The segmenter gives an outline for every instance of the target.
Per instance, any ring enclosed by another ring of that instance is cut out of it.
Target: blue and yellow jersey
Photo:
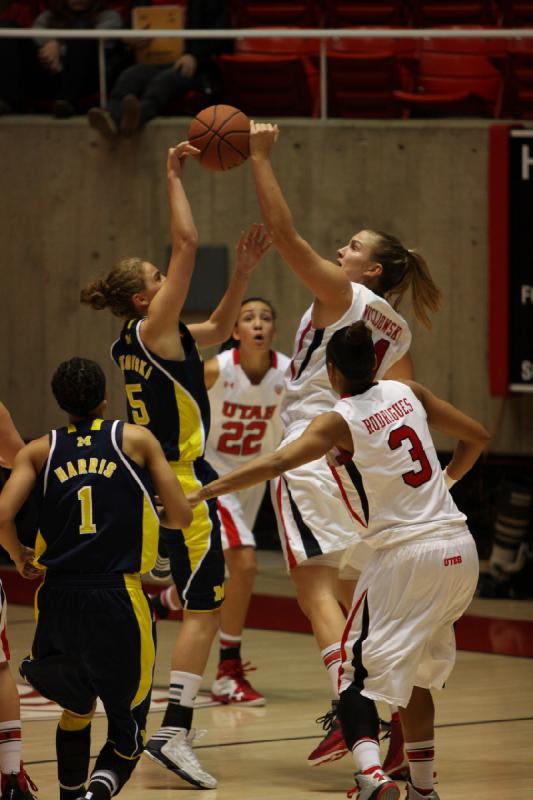
[[[50,452],[41,474],[43,492],[35,550],[35,562],[50,570],[91,574],[118,573],[146,573],[154,565],[157,552],[159,521],[154,502],[154,494],[148,471],[134,463],[122,450],[123,422],[94,418],[49,432]]]
[[[142,320],[132,319],[126,323],[118,340],[112,345],[111,352],[112,358],[122,371],[124,377],[128,407],[128,420],[133,423],[144,425],[149,428],[159,441],[169,461],[194,461],[203,455],[210,424],[209,402],[204,380],[204,368],[195,343],[188,329],[183,323],[179,323],[179,332],[184,353],[184,359],[180,361],[163,359],[150,351],[141,340],[140,331]]]

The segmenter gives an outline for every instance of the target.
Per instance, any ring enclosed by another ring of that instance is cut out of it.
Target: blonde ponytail
[[[416,250],[407,250],[396,237],[381,231],[371,231],[377,239],[376,245],[373,249],[372,257],[382,265],[382,271],[374,291],[384,296],[396,310],[406,292],[410,287],[415,315],[419,322],[427,328],[431,327],[430,313],[438,311],[441,301],[441,292],[433,280],[426,261]]]
[[[132,300],[133,295],[145,289],[145,279],[142,258],[130,258],[120,261],[105,278],[96,279],[80,291],[80,302],[98,311],[108,307],[115,316],[128,319],[138,315]]]

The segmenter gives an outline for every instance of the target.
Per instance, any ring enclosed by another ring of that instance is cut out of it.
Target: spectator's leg
[[[138,64],[130,67],[123,71],[118,77],[108,100],[107,109],[117,126],[120,124],[122,100],[128,95],[132,95],[141,98],[148,84],[157,75],[161,68],[157,66],[151,65]]]
[[[197,87],[200,84],[197,77],[190,78],[184,77],[180,71],[172,68],[165,68],[158,73],[149,83],[141,99],[141,104],[140,121],[141,125],[163,112],[168,103],[172,98],[181,97],[189,90]]]

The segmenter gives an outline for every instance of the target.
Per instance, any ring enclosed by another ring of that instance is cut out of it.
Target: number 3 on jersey
[[[402,474],[403,481],[408,485],[415,488],[430,480],[432,473],[432,469],[423,447],[422,443],[416,432],[410,427],[406,425],[403,425],[391,431],[388,439],[388,443],[391,450],[395,450],[401,447],[402,443],[406,440],[412,445],[409,450],[409,454],[413,462],[420,465],[420,470],[411,470]]]
[[[142,392],[142,388],[140,384],[127,384],[125,386],[128,402],[131,411],[133,423],[147,426],[150,420],[145,404],[141,398],[135,396],[135,394]]]

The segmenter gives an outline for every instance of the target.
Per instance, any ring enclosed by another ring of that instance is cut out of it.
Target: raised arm
[[[336,446],[351,452],[353,445],[349,429],[344,419],[335,412],[328,412],[320,415],[311,422],[300,437],[286,446],[272,453],[264,455],[250,461],[245,465],[206,485],[195,493],[188,496],[189,501],[193,506],[202,501],[256,485],[276,477],[283,473],[320,457]]]
[[[177,327],[190,284],[195,262],[198,237],[191,209],[182,182],[182,174],[186,157],[197,154],[198,150],[185,141],[168,151],[167,162],[167,187],[170,216],[171,256],[165,281],[150,303],[146,320],[143,324],[142,337],[146,344],[156,350],[161,344],[165,345],[168,338],[176,343],[177,337]]]
[[[250,136],[251,161],[255,184],[263,220],[272,238],[274,245],[289,266],[327,310],[339,316],[349,307],[352,297],[350,281],[337,265],[320,257],[295,229],[292,215],[274,173],[270,157],[271,150],[278,137],[278,126],[267,123],[258,123],[252,122]]]
[[[192,324],[188,326],[192,335],[199,347],[206,347],[222,343],[230,337],[236,322],[241,304],[245,294],[251,274],[265,253],[270,249],[272,242],[262,224],[252,224],[247,230],[242,232],[236,247],[236,257],[235,268],[225,293],[218,305],[207,320],[201,323]]]
[[[462,412],[452,405],[431,393],[429,389],[415,382],[405,381],[419,399],[426,411],[429,426],[458,440],[451,459],[446,469],[448,476],[454,481],[461,479],[471,468],[476,462],[490,440],[490,435],[480,423]]]
[[[12,466],[16,455],[24,446],[24,442],[20,436],[15,426],[8,410],[3,403],[0,402],[0,465],[8,467]]]
[[[48,450],[48,437],[43,437],[25,446],[19,451],[15,459],[11,475],[0,494],[0,545],[8,552],[18,571],[23,577],[30,578],[38,577],[41,573],[32,566],[34,550],[24,546],[18,539],[15,523],[15,517],[29,496],[37,478],[40,468],[46,457]]]

